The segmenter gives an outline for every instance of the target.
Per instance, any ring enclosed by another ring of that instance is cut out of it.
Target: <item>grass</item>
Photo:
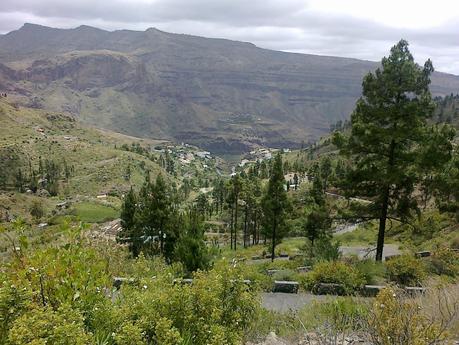
[[[100,223],[112,220],[119,217],[119,211],[109,206],[103,205],[98,203],[88,202],[83,202],[75,205],[72,213],[78,217],[82,222],[91,223]]]
[[[377,229],[373,226],[363,225],[350,232],[335,235],[334,238],[339,241],[343,245],[372,245],[376,243],[377,233]]]
[[[253,256],[262,256],[262,253],[269,254],[268,245],[261,244],[252,246],[245,248],[239,242],[236,251],[231,250],[229,246],[223,247],[221,252],[223,257],[231,258],[236,257],[249,259]],[[300,252],[302,247],[305,243],[305,238],[301,237],[293,237],[289,238],[285,238],[275,249],[276,255],[280,253],[286,253],[291,256]]]

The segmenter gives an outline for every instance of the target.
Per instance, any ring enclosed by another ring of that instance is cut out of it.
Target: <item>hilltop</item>
[[[31,107],[71,114],[85,123],[139,137],[160,138],[193,144],[216,153],[237,153],[246,152],[257,146],[284,147],[299,147],[302,142],[314,141],[327,132],[330,124],[347,118],[361,92],[362,76],[379,65],[375,62],[346,58],[289,53],[263,49],[249,43],[168,33],[153,28],[143,31],[120,30],[111,32],[86,26],[70,29],[57,29],[26,23],[21,29],[0,36],[0,89],[6,91],[17,103]],[[437,96],[459,91],[459,77],[442,73],[433,73],[432,92]]]

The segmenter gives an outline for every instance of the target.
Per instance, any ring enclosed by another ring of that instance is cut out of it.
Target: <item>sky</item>
[[[350,57],[379,61],[399,39],[403,38],[409,41],[411,50],[417,62],[422,63],[430,57],[436,70],[459,75],[459,0],[437,0],[433,1],[417,0],[220,0],[8,0],[0,0],[0,33],[6,33],[19,28],[26,22],[61,28],[68,28],[87,25],[109,30],[125,29],[142,30],[153,27],[164,31],[230,39],[251,42],[260,47],[293,52]]]

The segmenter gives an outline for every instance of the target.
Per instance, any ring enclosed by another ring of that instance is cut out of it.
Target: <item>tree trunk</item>
[[[234,213],[233,207],[231,207],[231,212],[230,229],[230,248],[233,249],[233,231],[234,225],[233,221]]]
[[[382,261],[384,244],[385,233],[387,214],[388,209],[389,191],[389,187],[386,187],[385,193],[383,197],[383,201],[382,205],[381,214],[379,221],[379,226],[377,242],[376,257],[376,261]]]
[[[376,261],[382,261],[384,244],[385,234],[386,222],[388,211],[389,201],[390,185],[385,186],[381,208],[381,214],[379,220],[379,226],[377,242],[376,255]],[[388,168],[387,173],[389,173],[392,168],[394,163],[395,145],[396,145],[394,139],[392,139],[390,146],[389,159],[388,164]]]
[[[248,247],[247,246],[247,224],[248,212],[248,208],[246,204],[245,208],[244,223],[244,248]]]
[[[272,241],[271,256],[271,260],[273,263],[275,256],[275,245],[276,235],[277,221],[275,218],[273,224]]]
[[[234,250],[238,249],[237,248],[237,230],[238,212],[238,199],[236,196],[235,208],[235,212],[234,229]]]

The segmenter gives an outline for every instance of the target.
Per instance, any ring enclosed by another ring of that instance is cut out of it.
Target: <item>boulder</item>
[[[385,288],[385,286],[379,285],[365,285],[361,292],[362,295],[368,297],[375,297],[381,290]]]
[[[416,253],[415,256],[419,258],[429,257],[431,256],[431,252],[429,251],[420,251]]]
[[[119,290],[122,284],[126,284],[127,283],[131,284],[135,282],[135,279],[133,278],[118,277],[114,277],[113,280],[113,287],[117,289],[115,290]]]
[[[292,293],[298,293],[299,287],[299,283],[294,281],[275,281],[274,283],[273,292]]]
[[[405,287],[405,290],[408,295],[412,296],[416,296],[424,294],[427,290],[426,288],[420,287]]]
[[[310,271],[312,269],[311,266],[300,266],[302,267],[297,267],[296,270],[298,273],[306,273]]]
[[[323,295],[338,295],[340,296],[345,295],[345,288],[343,284],[331,283],[319,283],[314,286],[314,287],[312,291],[314,294]]]
[[[50,197],[50,193],[45,189],[42,188],[37,190],[36,195],[40,197]]]
[[[280,272],[280,270],[276,269],[269,269],[266,271],[267,275],[272,276],[278,272]]]

